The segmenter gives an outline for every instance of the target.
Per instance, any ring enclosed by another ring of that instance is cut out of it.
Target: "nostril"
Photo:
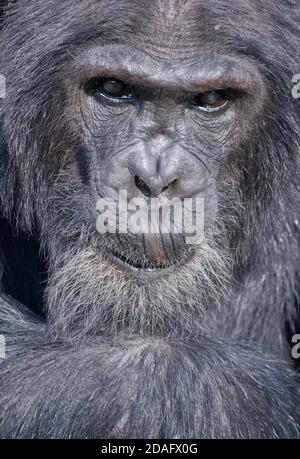
[[[167,185],[162,188],[161,192],[167,191],[167,190],[175,185],[177,181],[177,179],[174,180]]]
[[[151,189],[145,181],[138,176],[134,177],[136,187],[140,190],[143,195],[147,197],[152,197],[157,196]],[[178,180],[176,179],[175,179],[167,185],[162,188],[158,194],[160,194],[174,187]]]
[[[150,188],[145,181],[140,178],[141,177],[135,176],[135,184],[138,189],[147,197],[151,197],[152,195],[151,189]]]

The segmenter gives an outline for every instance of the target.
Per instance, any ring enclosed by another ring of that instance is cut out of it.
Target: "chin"
[[[209,317],[228,293],[227,288],[230,271],[230,262],[223,247],[216,243],[215,237],[206,236],[200,245],[181,245],[182,237],[178,238],[171,254],[165,250],[163,257],[160,250],[163,245],[166,249],[166,241],[160,240],[158,247],[153,241],[151,256],[147,257],[138,240],[133,244],[131,238],[126,237],[121,242],[119,238],[108,236],[94,239],[86,246],[76,250],[72,249],[65,250],[61,256],[59,265],[54,266],[46,293],[46,302],[48,315],[49,331],[55,339],[79,340],[91,335],[113,335],[122,331],[134,335],[166,336],[199,334],[199,330],[209,327]]]

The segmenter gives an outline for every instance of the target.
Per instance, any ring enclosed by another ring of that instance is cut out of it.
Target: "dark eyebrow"
[[[177,79],[167,75],[157,77],[146,72],[130,69],[125,66],[100,65],[95,67],[86,67],[81,69],[86,78],[109,77],[113,77],[145,88],[178,89],[181,87],[191,92],[203,92],[218,89],[234,88],[242,92],[250,92],[258,85],[254,75],[250,72],[240,70],[235,72],[224,70],[224,73],[217,75],[211,70],[203,73],[203,76],[199,75],[195,78]]]
[[[242,92],[250,92],[254,89],[255,83],[251,75],[232,75],[225,73],[221,76],[216,78],[211,77],[199,79],[199,80],[195,82],[195,87],[201,92],[203,92],[215,89],[234,88]]]
[[[117,42],[103,44],[94,42],[87,48],[85,39],[85,49],[75,49],[72,54],[74,58],[73,62],[77,76],[83,83],[90,79],[100,77],[114,77],[145,88],[181,90],[198,93],[218,89],[235,89],[242,92],[249,93],[264,85],[262,75],[255,59],[250,56],[233,55],[227,54],[214,56],[210,50],[200,50],[192,54],[192,59],[188,56],[174,67],[166,61],[157,60],[155,55],[150,55],[136,45],[124,45]],[[95,38],[99,39],[99,32],[90,36],[92,42]],[[79,34],[78,39],[83,36]]]

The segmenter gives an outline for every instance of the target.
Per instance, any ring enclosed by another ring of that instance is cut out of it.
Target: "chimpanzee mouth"
[[[167,273],[171,271],[176,268],[178,268],[187,262],[193,256],[190,252],[184,256],[171,260],[166,261],[162,263],[157,262],[157,263],[152,262],[144,257],[131,257],[120,252],[114,249],[109,250],[105,252],[111,261],[128,270],[132,271],[136,273]]]

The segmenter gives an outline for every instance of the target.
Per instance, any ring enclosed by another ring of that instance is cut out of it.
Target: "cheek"
[[[199,152],[205,162],[212,162],[219,164],[224,160],[232,148],[236,145],[240,124],[238,114],[232,107],[222,114],[205,114],[201,112],[194,111],[191,115],[187,122],[186,137],[190,139],[190,143],[195,150]]]
[[[210,225],[214,224],[215,221],[217,216],[218,210],[219,199],[217,191],[215,185],[215,183],[212,183],[208,188],[205,195],[204,204],[204,222],[205,228],[209,227]]]
[[[86,137],[96,145],[99,150],[102,145],[114,145],[115,147],[120,143],[129,138],[132,131],[132,127],[136,119],[136,110],[131,105],[122,103],[117,103],[106,105],[101,105],[101,103],[90,97],[87,97],[81,102],[80,113]]]

